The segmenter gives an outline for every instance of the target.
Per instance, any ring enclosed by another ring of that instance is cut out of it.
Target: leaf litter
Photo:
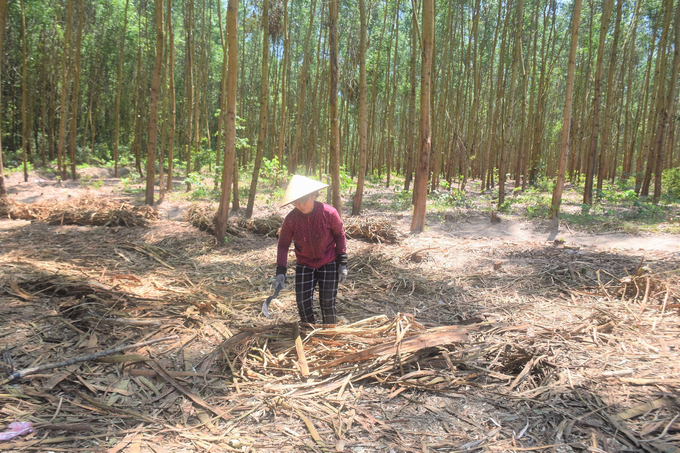
[[[339,291],[338,311],[343,321],[335,326],[298,325],[293,291],[285,291],[272,304],[273,319],[260,315],[261,302],[272,292],[278,216],[231,222],[235,230],[226,246],[219,246],[193,222],[164,222],[127,202],[114,205],[76,199],[53,205],[49,212],[5,201],[15,212],[33,211],[30,221],[0,220],[0,348],[3,352],[0,394],[0,430],[11,429],[14,422],[31,422],[35,431],[0,444],[3,451],[242,451],[677,451],[680,435],[678,388],[680,384],[680,294],[678,257],[671,253],[622,251],[557,243],[511,242],[488,238],[460,238],[438,231],[416,236],[394,234],[396,222],[368,216],[346,221],[357,231],[348,242],[350,280]],[[145,221],[107,225],[67,219],[107,219],[122,206]],[[208,207],[197,217],[210,219]]]

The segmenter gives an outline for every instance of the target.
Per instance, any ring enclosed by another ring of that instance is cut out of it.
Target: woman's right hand
[[[275,283],[275,287],[280,287],[282,291],[283,290],[285,289],[285,284],[286,278],[284,274],[279,274],[276,276]]]

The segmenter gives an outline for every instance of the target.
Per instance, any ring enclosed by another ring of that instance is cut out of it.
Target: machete
[[[266,299],[262,306],[262,313],[263,313],[265,317],[269,318],[270,317],[269,310],[268,308],[270,303],[273,299],[277,297],[282,288],[282,286],[277,282],[275,286],[275,290],[274,294]]]

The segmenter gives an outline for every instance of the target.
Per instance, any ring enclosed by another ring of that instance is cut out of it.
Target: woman
[[[281,207],[292,203],[296,207],[285,217],[280,233],[278,242],[276,286],[285,289],[288,251],[292,241],[294,241],[297,261],[295,282],[296,300],[301,321],[310,324],[315,324],[313,309],[313,291],[318,282],[319,298],[323,320],[323,324],[337,324],[337,319],[335,306],[338,284],[344,283],[347,277],[347,268],[346,239],[342,221],[336,209],[324,203],[316,201],[319,191],[329,185],[295,174],[287,187]]]

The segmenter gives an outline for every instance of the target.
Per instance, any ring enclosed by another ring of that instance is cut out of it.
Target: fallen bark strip
[[[85,356],[77,357],[62,361],[49,363],[22,370],[16,371],[7,378],[0,382],[0,385],[4,385],[14,380],[22,378],[28,375],[37,373],[43,371],[75,364],[93,360],[129,349],[146,346],[164,341],[178,339],[176,335],[165,337],[150,340],[130,345],[122,346],[102,351]]]

